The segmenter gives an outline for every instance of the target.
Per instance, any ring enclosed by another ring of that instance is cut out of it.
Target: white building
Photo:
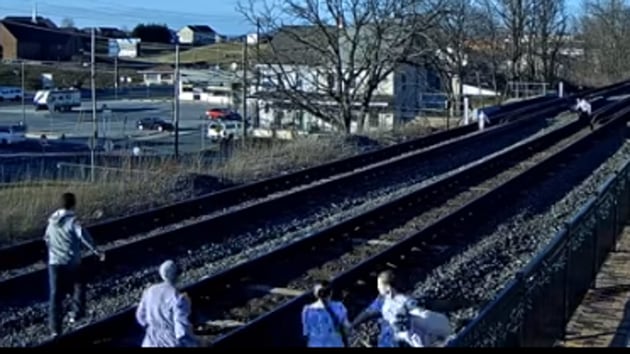
[[[291,39],[294,34],[283,36],[281,31],[272,38],[272,46],[288,56],[285,62],[261,64],[256,67],[259,77],[258,85],[253,87],[248,103],[249,111],[255,113],[247,115],[254,120],[254,125],[263,128],[278,128],[291,127],[298,130],[311,131],[335,129],[332,125],[298,104],[290,96],[298,95],[312,106],[316,106],[319,111],[329,111],[334,112],[337,105],[325,92],[330,88],[336,88],[335,77],[331,69],[303,51],[292,49]],[[414,119],[420,112],[420,94],[428,85],[426,69],[410,63],[401,63],[379,84],[369,105],[369,112],[365,120],[364,130],[387,130],[393,128],[396,122],[400,123]],[[356,130],[357,122],[351,123],[351,131]],[[358,112],[362,106],[359,102],[355,102]],[[290,89],[277,90],[280,85]],[[309,31],[310,29],[306,27],[299,30]],[[361,91],[361,86],[354,89]],[[305,39],[310,34],[304,34]],[[356,96],[361,97],[361,93]]]
[[[241,88],[241,79],[231,72],[217,69],[201,70],[191,70],[183,69],[179,71],[181,76],[180,85],[180,100],[205,102],[212,106],[224,108],[234,108],[240,104]]]
[[[216,37],[220,37],[212,28],[206,25],[190,25],[184,27],[178,31],[177,36],[178,34],[179,43],[184,44],[188,44],[196,46],[199,45],[208,45],[220,42]]]
[[[142,70],[137,72],[143,76],[143,81],[146,86],[159,85],[174,85],[174,71],[172,67],[168,65],[161,65],[148,70]]]

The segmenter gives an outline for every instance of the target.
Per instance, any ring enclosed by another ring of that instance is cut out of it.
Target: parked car
[[[224,108],[213,108],[208,110],[207,110],[205,114],[208,119],[215,120],[230,120],[241,121],[242,119],[241,115],[228,109]]]
[[[4,145],[20,143],[26,141],[26,126],[22,125],[14,125],[10,126],[0,126],[0,145]]]
[[[1,88],[0,89],[0,101],[17,101],[21,100],[22,96],[22,90],[18,88],[7,87],[3,87]]]
[[[174,126],[172,123],[156,117],[148,117],[150,118],[145,118],[141,120],[137,121],[136,126],[138,130],[156,130],[160,132],[165,131],[174,131]]]

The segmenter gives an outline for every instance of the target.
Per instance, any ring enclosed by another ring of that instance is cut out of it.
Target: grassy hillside
[[[201,62],[222,65],[229,65],[234,62],[241,63],[243,52],[243,44],[239,43],[220,43],[217,44],[193,48],[180,53],[180,62],[184,64]],[[141,60],[158,63],[175,63],[175,53],[169,53],[169,54],[152,57],[146,57]],[[254,60],[256,51],[256,46],[249,46],[249,57]],[[265,46],[261,44],[260,51],[264,50]]]

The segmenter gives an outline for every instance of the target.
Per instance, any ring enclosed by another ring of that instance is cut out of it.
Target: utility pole
[[[175,157],[179,157],[179,102],[180,80],[180,74],[179,70],[180,60],[180,52],[179,43],[177,43],[175,47],[175,60],[174,83],[174,105],[173,109],[174,117],[174,128],[175,134],[174,145],[174,149]]]
[[[242,65],[243,69],[242,96],[242,103],[243,107],[242,110],[243,128],[243,134],[242,138],[244,145],[247,133],[247,87],[248,55],[248,49],[247,36],[244,40],[243,51],[243,61]]]
[[[91,88],[92,110],[93,134],[92,140],[92,144],[90,145],[91,151],[91,181],[94,182],[95,178],[95,152],[98,136],[98,127],[96,113],[96,105],[95,74],[95,30],[93,27],[91,30]]]
[[[118,52],[114,58],[114,67],[115,65],[114,72],[114,77],[115,83],[114,81],[115,95],[115,100],[118,100],[118,91],[119,81],[118,62]]]
[[[23,59],[21,62],[21,88],[22,94],[21,92],[22,118],[22,122],[26,127],[26,121],[25,100],[25,64]]]
[[[260,18],[257,18],[256,23],[257,30],[256,45],[256,56],[255,63],[260,63],[260,39],[261,41],[260,34]],[[260,111],[259,100],[256,98],[255,105],[256,112],[255,117],[255,122],[251,125],[254,127],[258,127],[260,123]],[[259,89],[260,91],[261,75],[260,71],[257,67],[256,72],[256,83],[255,92],[258,92]]]

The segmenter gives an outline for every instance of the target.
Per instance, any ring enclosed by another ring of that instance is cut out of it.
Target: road
[[[134,146],[138,146],[147,153],[169,154],[174,151],[174,134],[166,132],[160,133],[156,132],[138,131],[135,126],[137,119],[156,116],[169,121],[173,118],[172,101],[164,100],[111,100],[109,101],[99,101],[97,115],[99,137],[104,138],[99,144],[103,144],[107,139],[113,142],[115,152],[130,152]],[[31,151],[36,152],[42,151],[39,138],[43,133],[47,136],[48,142],[53,144],[55,151],[64,151],[66,146],[68,151],[89,150],[88,145],[89,138],[93,133],[91,102],[83,102],[82,106],[68,113],[41,111],[35,111],[31,105],[27,105],[25,121],[30,143],[8,147],[0,147],[0,154],[11,154]],[[197,152],[203,147],[208,148],[212,144],[200,134],[205,121],[200,118],[209,105],[195,102],[180,102],[180,153]],[[22,120],[22,107],[18,104],[0,107],[0,125],[15,124]],[[101,106],[105,104],[111,113],[104,113]],[[58,139],[62,134],[66,137],[63,144]]]

